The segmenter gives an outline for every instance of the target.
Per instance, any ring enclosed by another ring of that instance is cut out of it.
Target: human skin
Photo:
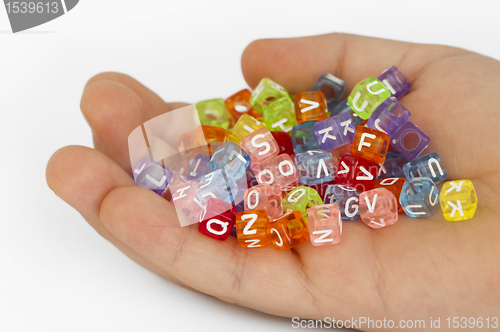
[[[127,143],[129,133],[144,121],[186,104],[165,102],[149,89],[129,76],[117,73],[102,73],[90,79],[83,93],[80,107],[92,131],[95,148],[68,146],[56,151],[47,165],[47,183],[58,196],[76,209],[98,233],[139,264],[175,283],[244,306],[275,315],[316,319],[331,317],[343,320],[363,316],[373,319],[422,319],[428,322],[431,317],[441,317],[442,323],[448,317],[498,317],[500,312],[500,143],[500,62],[469,51],[445,46],[416,44],[335,33],[301,38],[258,40],[248,46],[242,56],[242,72],[250,87],[255,87],[262,77],[269,77],[293,93],[309,90],[321,72],[329,72],[347,82],[346,97],[356,83],[369,76],[377,76],[385,69],[395,64],[412,83],[411,91],[399,100],[412,114],[411,120],[426,132],[432,141],[427,151],[438,153],[448,173],[448,180],[471,179],[477,192],[478,206],[473,220],[446,222],[438,208],[432,217],[415,219],[399,214],[399,223],[375,231],[361,222],[344,222],[342,240],[338,245],[317,247],[305,242],[291,250],[279,251],[272,246],[255,250],[241,248],[234,237],[222,243],[200,234],[195,226],[177,227],[174,206],[149,190],[137,187],[132,179]]]

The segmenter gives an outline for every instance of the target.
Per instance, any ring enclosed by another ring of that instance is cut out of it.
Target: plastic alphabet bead
[[[326,99],[323,93],[319,91],[314,91],[310,92],[304,92],[298,93],[294,95],[295,114],[298,124],[303,123],[309,121],[320,121],[325,119],[328,117],[327,112],[327,108]]]
[[[295,154],[293,147],[292,140],[290,135],[284,132],[278,131],[272,131],[271,133],[275,139],[280,149],[279,154],[287,154],[291,156]]]
[[[411,86],[407,78],[403,74],[402,72],[398,70],[394,65],[384,71],[378,78],[389,90],[394,98],[398,99],[408,92]]]
[[[328,108],[330,112],[340,103],[341,99],[346,88],[346,83],[342,80],[329,73],[322,73],[318,78],[313,86],[312,91],[321,91],[325,95]],[[330,96],[329,89],[333,94],[333,96]]]
[[[373,189],[380,188],[384,188],[388,190],[393,193],[396,198],[398,207],[398,213],[402,213],[403,209],[399,201],[401,192],[404,184],[406,180],[406,178],[398,177],[395,177],[391,178],[385,178],[377,181],[373,187]]]
[[[384,227],[395,224],[398,220],[398,210],[396,196],[388,190],[384,188],[377,188],[361,193],[359,207],[361,220],[370,227],[375,229]]]
[[[340,114],[347,113],[350,115],[353,122],[354,127],[357,127],[360,123],[364,121],[364,120],[359,117],[352,109],[347,103],[347,100],[344,100],[334,108],[334,109],[331,113],[331,117],[335,116]]]
[[[236,188],[237,186],[233,179],[228,177],[228,178],[225,177],[223,172],[221,169],[217,169],[201,178],[199,184],[197,191],[197,196],[199,200],[202,204],[206,204],[209,198],[215,198],[231,203],[233,202],[233,198],[231,194],[231,188]]]
[[[270,132],[267,128],[261,128],[249,134],[244,137],[241,141],[241,147],[244,148],[249,155],[252,161],[259,163],[274,156],[278,155],[279,151],[279,147],[274,138]]]
[[[190,181],[196,179],[209,173],[212,171],[211,158],[209,155],[201,154],[197,154],[199,155],[196,155],[191,164],[187,174],[186,179]]]
[[[403,171],[403,166],[409,161],[404,157],[399,152],[390,150],[387,153],[384,163],[380,165],[380,168],[377,179],[380,179],[392,177],[406,177]]]
[[[233,142],[239,145],[243,137],[253,132],[258,129],[266,127],[265,125],[251,116],[247,114],[242,114],[236,123],[228,137],[228,141]]]
[[[196,193],[198,186],[198,182],[191,182],[187,183],[181,183],[174,185],[169,188],[169,192],[171,193],[171,197],[169,201],[173,204],[177,210],[181,211],[188,217],[188,221],[181,219],[181,226],[184,226],[195,223],[199,221],[199,216],[204,206],[197,197]],[[165,194],[161,195],[166,198]]]
[[[299,186],[289,192],[287,196],[282,199],[281,205],[285,214],[292,211],[299,211],[303,216],[307,223],[308,217],[308,211],[310,207],[317,205],[322,205],[323,201],[315,189],[309,187],[303,186]]]
[[[234,142],[228,142],[221,146],[213,152],[211,159],[211,166],[213,170],[220,169],[224,170],[227,175],[235,180],[239,179],[245,175],[247,169],[250,164],[250,158],[247,153]]]
[[[342,185],[328,185],[324,195],[324,199],[323,200],[325,204],[335,204],[339,207],[341,215],[342,220],[354,221],[360,219],[359,212],[359,197],[360,193],[354,188]]]
[[[440,198],[440,203],[444,218],[448,221],[470,220],[474,215],[477,207],[477,199],[476,192],[472,183],[470,180],[457,180],[455,181],[445,182],[441,189]]]
[[[220,143],[216,145],[221,145],[226,142],[227,138],[227,132],[224,128],[209,126],[201,125],[196,131],[196,136],[195,141],[198,142],[197,145],[203,145],[202,149],[206,147],[203,146],[208,146],[208,151],[211,156],[214,150],[213,147],[214,147],[213,143]]]
[[[369,77],[358,83],[353,89],[350,95],[349,95],[347,103],[356,113],[361,119],[368,119],[372,114],[380,105],[384,101],[391,96],[391,93],[383,83],[374,77]]]
[[[268,246],[271,243],[269,234],[267,232],[267,226],[269,222],[269,217],[265,211],[254,210],[252,211],[247,211],[236,213],[236,232],[238,241],[241,247],[246,248],[256,248]]]
[[[287,97],[282,97],[270,103],[263,112],[265,124],[270,131],[283,131],[287,133],[290,133],[292,129],[297,123],[294,113],[293,108],[293,103],[289,96],[285,96]]]
[[[226,129],[229,127],[229,113],[222,98],[218,98],[220,99],[215,99],[198,102],[196,105],[196,110],[202,125],[215,126],[220,127]]]
[[[133,172],[134,179],[137,185],[143,188],[151,190],[159,195],[163,193],[168,187],[172,176],[172,171],[168,168],[159,163],[154,161],[149,158],[145,157],[140,161],[136,167]]]
[[[326,150],[333,150],[343,145],[351,143],[353,139],[356,128],[349,113],[342,113],[318,122],[314,124],[314,132],[318,143],[321,149]]]
[[[200,220],[198,226],[199,232],[215,239],[223,241],[227,239],[231,232],[235,224],[236,212],[234,206],[224,201],[214,198],[209,198],[200,215]]]
[[[329,151],[319,150],[309,150],[309,151],[297,154],[295,157],[295,163],[297,166],[298,178],[299,182],[309,185],[310,184],[316,184],[329,182],[334,179],[334,170],[336,167],[333,157]]]
[[[292,132],[292,141],[293,147],[295,154],[296,154],[310,150],[316,149],[320,149],[319,145],[314,132],[314,125],[317,121],[309,121],[307,122],[301,123],[293,127]]]
[[[274,219],[277,218],[283,214],[283,210],[281,205],[282,199],[281,192],[281,188],[278,186],[273,186],[266,184],[260,184],[253,187],[247,189],[244,194],[244,205],[245,211],[257,210],[261,210],[266,211],[270,218]]]
[[[250,98],[250,102],[253,108],[257,111],[262,114],[267,106],[273,101],[280,98],[285,96],[289,96],[285,88],[274,82],[268,78],[263,78],[252,93]]]
[[[383,163],[384,161],[389,147],[390,139],[387,134],[377,130],[362,126],[359,126],[356,130],[352,143],[351,150],[352,155],[356,156],[378,163]]]
[[[376,177],[380,166],[377,163],[358,157],[350,155],[345,155],[341,158],[339,168],[335,176],[334,181],[339,184],[343,184],[354,188],[362,192],[372,189],[376,181]]]
[[[290,156],[286,154],[282,154],[268,159],[260,164],[260,170],[256,177],[258,182],[267,184],[272,185],[277,185],[283,188],[297,182],[298,174],[295,166],[293,161]]]
[[[406,214],[410,217],[416,218],[421,217],[428,217],[433,215],[436,209],[439,197],[439,192],[434,182],[429,177],[414,177],[416,178],[407,179],[404,184],[399,198],[400,204]]]
[[[409,121],[411,115],[409,111],[394,97],[390,97],[382,103],[372,115],[369,119],[367,123],[367,127],[381,131],[388,134],[391,138],[401,125]]]
[[[308,228],[303,216],[299,211],[293,211],[276,219],[271,223],[268,224],[267,233],[270,235],[272,244],[279,250],[283,250],[292,248],[305,241],[309,238]]]
[[[336,204],[327,204],[323,205],[319,205],[311,207],[308,212],[308,228],[310,240],[313,246],[333,245],[338,243],[341,241],[342,227],[342,221],[339,208]]]
[[[409,179],[416,177],[427,177],[431,179],[436,185],[443,181],[447,178],[447,174],[438,155],[435,153],[431,153],[413,160],[407,163],[403,166],[403,170],[405,177]]]
[[[421,130],[415,125],[409,121],[408,121],[399,128],[394,134],[391,139],[391,145],[399,152],[408,160],[412,160],[419,156],[422,152],[430,143],[430,138]],[[413,135],[415,139],[418,139],[418,143],[414,142],[407,143],[405,138],[409,135]]]
[[[261,115],[251,107],[250,100],[251,92],[247,89],[243,89],[234,94],[226,99],[225,102],[226,107],[232,117],[237,121],[242,115],[247,114],[253,117],[258,117]]]

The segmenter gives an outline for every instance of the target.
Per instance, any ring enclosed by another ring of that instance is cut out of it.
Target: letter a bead
[[[319,91],[314,91],[310,92],[303,92],[295,94],[294,99],[295,111],[295,115],[298,123],[303,123],[309,121],[319,121],[323,120],[327,118],[327,106],[325,97],[323,93]]]
[[[231,232],[235,223],[236,212],[234,206],[221,200],[214,198],[209,198],[200,215],[200,220],[198,226],[199,232],[215,239],[223,241],[227,239]]]
[[[354,188],[361,192],[372,189],[376,181],[376,177],[379,169],[379,165],[372,161],[346,154],[341,158],[339,167],[334,179],[335,182],[339,184],[343,184]]]
[[[398,220],[398,209],[396,197],[388,190],[384,188],[377,188],[361,193],[359,207],[361,220],[371,228],[380,228],[395,224]]]
[[[266,232],[269,221],[268,214],[264,211],[252,210],[254,211],[247,211],[236,213],[236,232],[238,241],[241,247],[246,248],[256,248],[268,246],[270,243],[270,235]]]
[[[245,136],[241,141],[241,146],[249,155],[252,161],[255,162],[260,163],[267,159],[269,159],[279,154],[279,149],[278,145],[276,141],[270,132],[267,128],[261,128]]]
[[[374,77],[369,77],[356,84],[348,98],[348,104],[360,118],[365,120],[368,119],[381,103],[391,96],[391,93],[383,83]]]
[[[292,248],[305,241],[309,238],[308,227],[300,211],[293,211],[284,215],[270,223],[268,225],[267,231],[271,238],[271,241],[278,250],[283,250]]]
[[[340,242],[342,231],[342,220],[340,214],[339,207],[335,204],[327,204],[325,205],[319,205],[311,207],[308,212],[308,225],[309,235],[312,245],[315,246],[332,245]]]
[[[351,150],[352,155],[378,163],[383,163],[385,159],[389,146],[390,139],[388,135],[380,131],[363,126],[359,126],[356,130],[352,143]]]
[[[473,185],[470,180],[457,180],[453,181],[445,182],[441,189],[440,198],[440,204],[445,220],[452,221],[467,220],[473,217],[477,207],[477,196]]]

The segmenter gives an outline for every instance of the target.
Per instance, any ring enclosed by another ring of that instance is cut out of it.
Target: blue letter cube
[[[295,163],[297,166],[298,179],[301,183],[309,185],[310,184],[316,184],[329,182],[334,179],[334,160],[332,155],[329,151],[315,150],[311,150],[306,152],[300,153],[295,156]]]
[[[298,154],[310,150],[317,149],[321,149],[316,139],[314,131],[314,125],[318,121],[308,121],[294,126],[292,130],[292,139],[293,147],[295,154]]]
[[[360,192],[353,188],[348,186],[342,185],[328,185],[323,198],[324,204],[337,204],[339,208],[341,215],[341,220],[348,220],[352,221],[360,219],[359,208],[359,198]]]
[[[435,184],[437,184],[447,179],[447,174],[438,155],[435,153],[431,153],[415,159],[407,163],[403,167],[403,171],[407,179],[418,177],[427,177],[431,179]]]
[[[439,191],[433,181],[427,177],[414,177],[416,178],[407,179],[403,185],[399,199],[401,206],[406,214],[410,217],[416,218],[421,217],[428,217],[433,215],[437,206],[439,198]]]

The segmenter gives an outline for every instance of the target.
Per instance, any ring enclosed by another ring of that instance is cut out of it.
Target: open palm
[[[171,204],[151,191],[136,186],[130,176],[131,171],[127,143],[128,134],[144,121],[184,105],[179,103],[166,103],[140,83],[125,75],[114,73],[98,74],[86,84],[80,107],[93,131],[95,149],[76,146],[65,147],[55,153],[47,168],[47,182],[57,195],[77,209],[98,233],[140,264],[169,280],[227,301],[276,315],[320,319],[333,316],[340,320],[367,315],[372,319],[425,319],[441,316],[492,317],[500,311],[500,124],[500,93],[500,62],[465,50],[441,46],[421,45],[339,34],[303,38],[256,41],[248,46],[242,57],[242,71],[249,85],[254,87],[262,77],[269,77],[294,93],[309,90],[320,72],[329,72],[346,81],[348,93],[356,83],[369,76],[375,76],[392,65],[397,66],[412,83],[411,92],[399,100],[412,112],[412,120],[430,136],[432,141],[427,151],[439,153],[448,174],[448,180],[471,179],[477,191],[478,208],[473,219],[459,222],[446,222],[439,210],[430,218],[412,219],[401,213],[399,223],[375,231],[361,222],[344,222],[342,243],[332,246],[315,247],[306,242],[291,250],[277,251],[272,246],[253,250],[241,248],[234,237],[220,243],[197,232],[197,227],[176,227],[175,211]]]

